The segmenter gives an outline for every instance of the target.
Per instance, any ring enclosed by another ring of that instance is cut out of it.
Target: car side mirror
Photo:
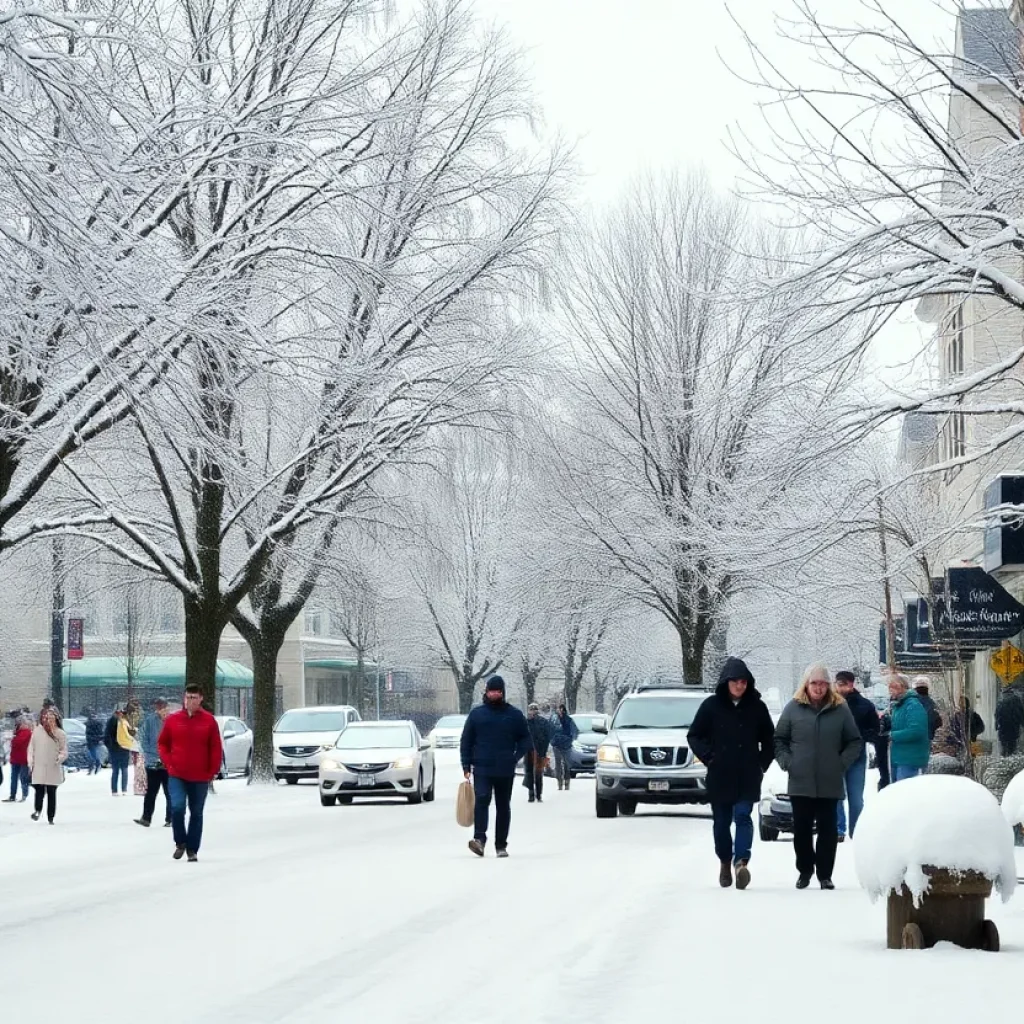
[[[608,728],[606,724],[597,722],[593,722],[591,728],[594,733],[608,735]]]

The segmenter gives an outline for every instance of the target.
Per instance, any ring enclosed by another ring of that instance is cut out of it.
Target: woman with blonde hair
[[[845,796],[845,774],[861,754],[864,743],[849,707],[833,686],[831,674],[825,665],[815,664],[807,668],[794,698],[787,704],[776,727],[774,742],[776,760],[789,775],[788,791],[793,809],[794,845],[798,875],[797,889],[806,889],[815,872],[822,889],[834,889],[832,878],[837,846],[837,806]],[[817,830],[817,845],[813,839]]]
[[[28,762],[35,795],[34,810],[32,820],[38,820],[42,813],[44,794],[46,798],[48,822],[52,825],[55,817],[57,787],[64,782],[64,763],[68,755],[66,736],[63,730],[59,727],[57,715],[51,707],[41,711],[40,722],[34,729],[28,748]]]

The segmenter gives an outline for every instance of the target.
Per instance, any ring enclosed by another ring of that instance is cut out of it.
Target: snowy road
[[[751,890],[719,890],[705,812],[638,812],[635,818],[598,821],[593,814],[593,782],[580,779],[569,794],[551,791],[542,805],[529,806],[516,786],[509,861],[476,860],[465,849],[469,835],[454,824],[455,766],[449,762],[440,774],[438,803],[320,808],[314,786],[263,788],[229,780],[209,802],[201,863],[172,862],[169,829],[135,827],[140,798],[111,799],[106,778],[72,777],[62,790],[57,826],[29,822],[26,805],[0,805],[0,959],[5,973],[4,1017],[13,1021],[131,1018],[135,1009],[148,1024],[262,1024],[322,1020],[359,1024],[632,1022],[657,1015],[707,1024],[778,1017],[800,1022],[928,1019],[977,1012],[980,992],[996,1017],[1020,1002],[1011,984],[1024,946],[1024,902],[989,903],[1005,943],[1002,955],[949,950],[899,954],[884,949],[884,912],[855,887],[851,844],[840,847],[836,892],[795,891],[789,843],[756,846]]]

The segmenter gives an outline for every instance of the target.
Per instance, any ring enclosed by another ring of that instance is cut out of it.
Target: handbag
[[[475,801],[475,793],[472,783],[465,779],[458,787],[456,799],[456,819],[458,824],[463,827],[472,827],[474,823]]]

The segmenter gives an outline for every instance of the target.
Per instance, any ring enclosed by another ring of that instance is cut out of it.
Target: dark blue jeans
[[[203,811],[209,788],[209,782],[192,782],[171,776],[168,781],[170,799],[173,836],[176,845],[185,847],[187,851],[198,853],[201,844],[203,827]],[[190,819],[186,829],[186,803]]]
[[[847,771],[845,777],[846,797],[850,804],[849,821],[849,836],[853,837],[858,819],[863,810],[867,763],[866,751]],[[839,835],[847,835],[847,819],[844,801],[840,801],[837,810],[837,827]]]
[[[98,751],[98,745],[90,745],[86,747],[89,761],[88,773],[98,773],[102,768],[102,763]]]
[[[715,850],[719,860],[723,862],[730,861],[736,863],[750,860],[754,833],[752,815],[753,805],[752,801],[740,801],[734,804],[712,803],[713,829]],[[733,839],[732,828],[735,823],[735,845]]]
[[[495,804],[495,849],[504,849],[507,845],[511,816],[511,798],[514,782],[514,776],[490,776],[474,771],[473,778],[475,797],[475,838],[482,843],[486,843],[489,820],[489,809],[492,798]]]
[[[115,795],[118,791],[119,778],[120,780],[120,792],[126,792],[128,783],[128,770],[131,752],[118,749],[109,751],[108,755],[111,768],[111,790]]]
[[[27,798],[30,784],[31,773],[28,765],[18,765],[10,764],[10,800],[13,801],[17,798],[17,792],[20,784],[21,792],[21,796],[23,800]]]
[[[893,764],[891,770],[893,783],[922,775],[925,772],[923,768],[904,765],[897,765]]]

